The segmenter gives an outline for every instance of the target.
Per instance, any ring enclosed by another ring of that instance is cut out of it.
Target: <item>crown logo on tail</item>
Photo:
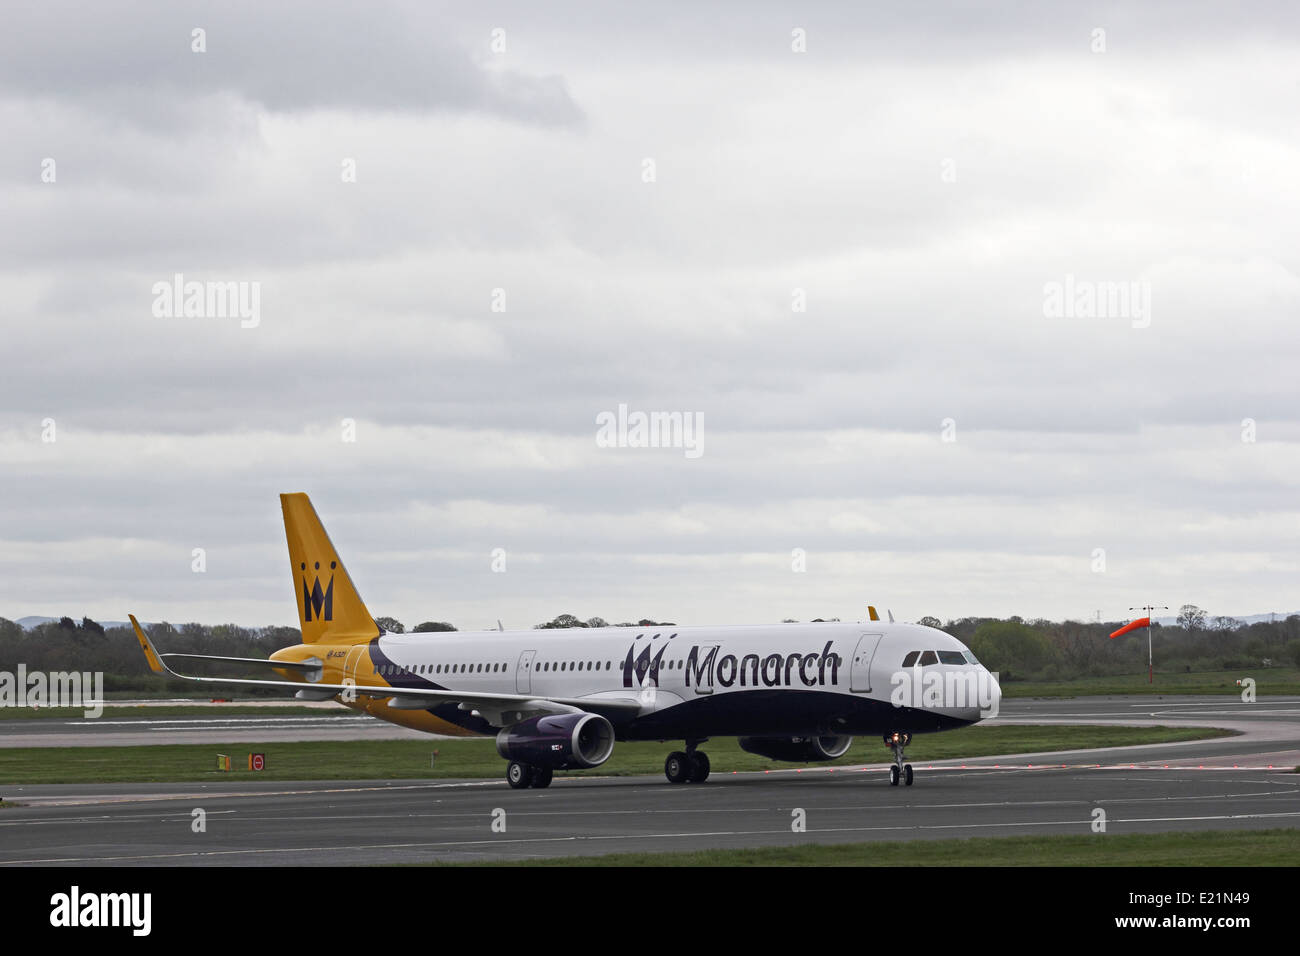
[[[323,589],[318,574],[310,587],[306,575],[302,577],[304,621],[309,624],[315,615],[315,620],[330,622],[333,618],[333,598],[334,578],[332,572],[329,577],[327,586]],[[336,568],[337,561],[330,561],[330,572]],[[306,571],[308,565],[304,562],[299,565],[301,570]],[[315,570],[319,571],[321,562],[315,562]]]

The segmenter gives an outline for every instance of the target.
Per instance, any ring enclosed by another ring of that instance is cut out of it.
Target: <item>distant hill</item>
[[[1284,612],[1259,613],[1247,615],[1226,615],[1243,624],[1250,624],[1275,620],[1280,622],[1292,615],[1300,614],[1300,611]],[[37,616],[27,616],[16,620],[17,624],[28,631],[41,624],[58,621],[59,617]],[[99,621],[106,630],[118,627],[130,627],[129,622],[119,621]],[[1176,616],[1154,618],[1155,622],[1162,626],[1177,626]],[[1217,615],[1207,613],[1207,624]],[[81,619],[74,616],[73,620],[79,625]],[[147,625],[151,622],[141,622]]]
[[[1223,615],[1232,618],[1242,624],[1266,623],[1273,619],[1279,622],[1286,620],[1291,615],[1300,614],[1300,610],[1290,612],[1276,612],[1247,615]],[[1170,617],[1159,617],[1152,619],[1162,626],[1177,626],[1177,616]],[[1213,620],[1217,615],[1207,612],[1207,623]]]

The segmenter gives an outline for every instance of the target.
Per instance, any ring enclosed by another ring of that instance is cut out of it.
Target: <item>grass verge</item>
[[[654,853],[635,853],[509,861],[509,866],[538,866],[779,867],[790,866],[872,867],[928,866],[956,867],[1051,866],[1184,867],[1195,866],[1293,866],[1300,851],[1300,829],[1285,829],[1108,835],[983,838],[876,842],[752,849]],[[448,866],[501,866],[497,863],[434,863],[417,865]]]

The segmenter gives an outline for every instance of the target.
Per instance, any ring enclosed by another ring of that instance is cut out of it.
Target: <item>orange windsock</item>
[[[1130,631],[1144,627],[1150,627],[1150,617],[1146,617],[1137,619],[1110,634],[1109,637],[1113,639]]]

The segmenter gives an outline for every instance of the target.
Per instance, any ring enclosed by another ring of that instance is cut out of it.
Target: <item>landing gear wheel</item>
[[[531,777],[531,787],[538,789],[543,789],[547,787],[551,784],[553,776],[553,768],[533,767]]]
[[[529,765],[516,761],[511,761],[507,769],[507,781],[512,789],[525,789],[532,785],[533,775],[533,768]]]
[[[907,786],[911,786],[913,782],[913,769],[911,765],[904,763],[904,749],[910,742],[911,734],[907,732],[896,732],[884,735],[884,743],[893,752],[894,764],[890,768],[890,786],[898,786],[901,778]]]
[[[669,782],[675,784],[687,782],[691,774],[692,761],[683,752],[671,752],[665,762],[665,774]]]
[[[689,777],[689,782],[694,783],[701,783],[707,780],[710,773],[710,762],[707,754],[701,752],[697,752],[690,756],[691,765]]]

